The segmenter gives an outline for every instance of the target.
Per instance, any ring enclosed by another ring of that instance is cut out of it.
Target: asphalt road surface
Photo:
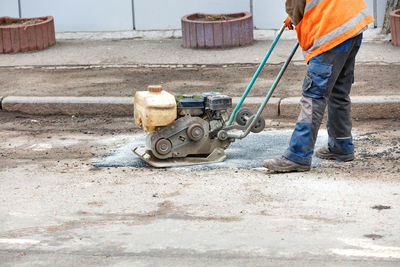
[[[95,117],[37,117],[0,112],[0,266],[187,266],[221,266],[244,265],[308,266],[313,265],[336,266],[400,266],[400,120],[390,120],[355,122],[354,128],[357,159],[353,162],[343,163],[319,161],[309,173],[273,174],[255,164],[246,165],[227,159],[228,168],[222,166],[206,169],[159,169],[136,167],[129,164],[113,167],[96,165],[141,138],[142,132],[133,126],[133,120],[129,118]],[[261,161],[259,144],[265,140],[265,145],[276,149],[268,156],[274,156],[283,151],[293,123],[288,121],[267,121],[267,129],[262,135],[249,137],[246,144],[257,144],[243,149],[246,160]],[[241,147],[236,144],[230,148],[236,156]],[[319,144],[323,145],[326,135],[322,129]],[[268,143],[271,138],[282,140],[274,144]]]

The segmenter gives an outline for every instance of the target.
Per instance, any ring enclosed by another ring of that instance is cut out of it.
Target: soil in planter
[[[6,20],[4,19],[0,21],[0,26],[3,27],[11,28],[14,27],[18,27],[22,25],[31,25],[42,22],[45,20],[37,19],[31,20],[27,20],[23,21],[23,20],[12,19]]]
[[[239,16],[225,15],[208,15],[204,16],[200,15],[202,16],[197,16],[192,18],[193,21],[227,21],[239,18]]]

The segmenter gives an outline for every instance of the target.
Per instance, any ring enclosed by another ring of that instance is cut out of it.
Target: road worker
[[[350,92],[354,77],[355,58],[362,42],[362,34],[374,20],[372,16],[367,13],[367,7],[364,0],[286,0],[286,10],[289,16],[284,23],[291,30],[295,26],[299,43],[301,47],[308,66],[307,73],[302,86],[301,111],[290,141],[289,147],[281,158],[265,160],[263,166],[273,171],[281,172],[307,171],[311,169],[311,161],[318,132],[327,105],[328,109],[327,129],[329,138],[327,146],[319,148],[315,152],[316,156],[323,159],[342,161],[352,161],[354,157],[354,148],[351,130],[352,130]]]

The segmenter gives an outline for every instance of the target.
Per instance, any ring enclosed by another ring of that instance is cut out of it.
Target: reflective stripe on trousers
[[[292,161],[305,165],[311,165],[312,157],[317,136],[323,117],[327,105],[328,107],[328,119],[327,126],[329,138],[328,146],[333,152],[341,154],[350,154],[354,153],[354,149],[351,132],[352,127],[351,118],[351,104],[349,95],[354,78],[354,72],[355,58],[361,44],[362,38],[362,33],[358,36],[351,38],[330,50],[310,60],[307,73],[303,85],[303,95],[301,101],[301,111],[294,131],[291,138],[288,150],[285,152],[284,157]]]

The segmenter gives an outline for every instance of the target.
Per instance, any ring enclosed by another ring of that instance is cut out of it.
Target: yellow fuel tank
[[[163,91],[162,86],[149,86],[147,91],[140,91],[136,92],[134,102],[134,115],[135,121],[137,125],[141,125],[144,131],[149,132],[155,131],[155,127],[166,126],[174,122],[177,118],[177,106],[175,98],[173,95],[165,91]]]

